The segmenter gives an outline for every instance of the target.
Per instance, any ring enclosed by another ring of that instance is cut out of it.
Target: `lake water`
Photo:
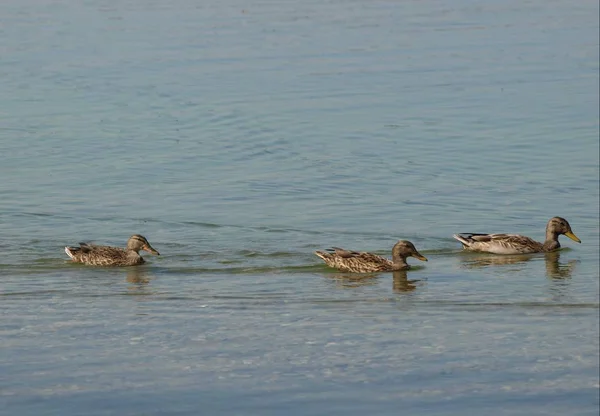
[[[224,0],[216,2],[9,0],[0,2],[0,413],[8,415],[468,415],[598,415],[599,406],[599,71],[598,1],[368,1],[314,0],[291,2]],[[462,253],[453,232],[518,232],[542,240],[547,219],[557,214],[569,220],[582,245],[562,237],[563,250],[549,255],[498,257]],[[327,268],[312,252],[332,245],[387,254],[398,239],[410,239],[429,260],[404,274],[348,275]],[[161,254],[138,268],[95,268],[71,264],[62,249],[83,240],[122,246],[133,233],[143,233]]]

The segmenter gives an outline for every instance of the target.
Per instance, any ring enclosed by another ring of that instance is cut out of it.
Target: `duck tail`
[[[470,246],[471,242],[466,239],[466,238],[459,234],[455,234],[454,233],[453,238],[459,241],[465,246]]]
[[[80,250],[79,248],[66,246],[65,248],[65,252],[72,260],[74,257],[74,253]]]
[[[331,254],[323,251],[315,251],[314,254],[319,257],[325,261],[329,261],[328,260],[331,256]]]

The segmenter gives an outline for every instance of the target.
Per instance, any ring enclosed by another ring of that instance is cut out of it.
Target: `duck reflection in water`
[[[337,273],[335,274],[328,274],[327,277],[335,281],[336,285],[343,288],[354,288],[368,286],[373,286],[379,283],[379,278],[387,279],[387,276],[379,274],[357,274],[349,273],[343,274]],[[413,292],[417,287],[416,283],[421,281],[420,279],[410,280],[408,278],[407,271],[396,271],[392,273],[393,275],[393,284],[392,282],[393,291],[397,293]]]
[[[126,281],[131,284],[128,286],[128,290],[135,291],[144,291],[144,292],[148,289],[148,285],[151,279],[149,272],[143,267],[131,267],[127,269],[126,277]]]
[[[339,273],[338,273],[328,274],[326,276],[334,281],[336,285],[345,288],[349,288],[365,286],[369,286],[376,285],[378,281],[379,274],[372,273],[368,274]]]
[[[548,278],[553,279],[570,279],[575,268],[576,263],[578,263],[578,260],[570,260],[567,262],[560,262],[560,251],[545,253],[546,269],[546,274]]]
[[[475,268],[481,268],[491,266],[516,265],[522,265],[527,262],[534,260],[539,259],[540,255],[525,254],[511,255],[496,255],[474,254],[472,255],[466,255],[461,258],[462,267],[470,269]],[[561,279],[570,278],[577,260],[571,260],[566,263],[559,262],[561,251],[553,251],[555,252],[544,253],[543,255],[545,262],[546,274],[548,278],[557,279]]]
[[[405,293],[414,291],[417,287],[416,283],[421,281],[421,279],[408,280],[408,276],[406,271],[394,271],[393,274],[393,291],[397,293]]]

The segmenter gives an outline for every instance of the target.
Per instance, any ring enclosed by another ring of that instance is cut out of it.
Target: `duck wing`
[[[136,264],[139,260],[131,258],[127,251],[121,248],[108,246],[102,246],[84,243],[80,243],[80,247],[66,247],[65,251],[73,261],[90,265],[102,266],[121,265],[129,265]],[[138,256],[140,260],[142,258]]]
[[[316,251],[315,254],[324,260],[327,265],[333,268],[346,272],[365,273],[391,270],[392,266],[392,262],[385,258],[372,253],[347,250],[337,247],[333,247],[326,251]]]
[[[543,251],[543,244],[536,241],[528,237],[516,234],[490,234],[468,233],[463,233],[452,236],[462,243],[465,250],[477,251],[498,254],[514,254],[533,253]]]

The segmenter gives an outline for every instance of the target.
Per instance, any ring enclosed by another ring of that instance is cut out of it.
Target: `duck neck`
[[[545,241],[543,245],[544,251],[552,251],[557,249],[560,248],[560,244],[558,240],[558,238],[559,234],[551,230],[547,229],[546,232],[546,236]]]
[[[403,270],[409,268],[409,266],[407,262],[405,257],[398,255],[393,255],[392,260],[393,266],[393,270]]]

